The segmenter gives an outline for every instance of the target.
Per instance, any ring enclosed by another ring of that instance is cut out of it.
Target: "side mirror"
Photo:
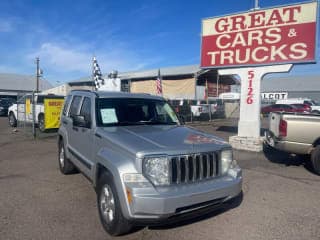
[[[90,126],[90,122],[85,120],[85,117],[81,115],[76,115],[72,117],[73,121],[73,126],[82,127],[89,128]]]

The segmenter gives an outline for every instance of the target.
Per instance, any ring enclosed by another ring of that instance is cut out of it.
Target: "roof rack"
[[[74,89],[70,91],[73,92],[77,92],[75,91],[85,92],[89,92],[95,94],[98,98],[99,96],[97,92],[97,91],[90,90],[86,89]]]

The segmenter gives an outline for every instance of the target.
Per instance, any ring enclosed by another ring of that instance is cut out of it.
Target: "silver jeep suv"
[[[67,96],[62,113],[58,139],[60,171],[64,174],[69,174],[79,170],[88,178],[96,190],[98,210],[101,222],[105,230],[112,235],[119,235],[128,232],[134,224],[148,225],[195,214],[206,211],[227,202],[241,193],[242,189],[242,172],[233,157],[230,145],[215,136],[184,126],[168,103],[163,98],[146,94],[135,94],[116,92],[73,91]]]

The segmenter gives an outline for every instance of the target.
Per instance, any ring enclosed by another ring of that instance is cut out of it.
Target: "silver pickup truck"
[[[219,138],[182,125],[177,116],[170,106],[163,98],[146,94],[134,94],[115,92],[72,91],[66,98],[61,118],[61,126],[58,132],[59,162],[60,169],[63,174],[68,174],[79,170],[92,182],[97,194],[97,205],[101,222],[105,230],[112,235],[119,235],[128,232],[133,225],[147,225],[165,221],[176,217],[214,208],[228,202],[240,194],[242,190],[242,172],[233,157],[231,146]]]
[[[284,113],[275,113],[277,112],[269,114],[269,124],[268,131],[265,132],[266,143],[272,147],[285,152],[297,154],[302,155],[311,155],[311,163],[314,170],[320,176],[320,115],[306,114]]]

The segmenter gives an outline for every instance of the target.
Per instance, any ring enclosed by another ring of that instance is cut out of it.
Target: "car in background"
[[[287,98],[289,99],[284,99],[278,100],[277,99],[276,104],[306,104],[310,106],[311,108],[311,113],[316,114],[320,114],[320,104],[317,102],[311,99],[307,98]]]
[[[214,99],[216,100],[211,100],[205,101],[207,100],[197,101],[191,101],[191,105],[190,106],[192,114],[192,116],[200,118],[203,117],[209,117],[211,113],[212,118],[213,117],[220,117],[224,116],[224,105],[222,100],[220,99]]]
[[[307,104],[289,104],[297,108],[301,108],[302,109],[306,112],[309,112],[309,114],[312,110],[311,106]]]
[[[18,122],[22,122],[31,124],[34,122],[38,127],[41,132],[45,132],[45,108],[44,103],[45,99],[64,99],[64,96],[52,94],[46,94],[36,93],[33,99],[32,94],[27,94],[18,99],[17,102],[11,105],[8,110],[8,119],[10,127],[17,127]],[[27,102],[31,103],[28,108]],[[31,111],[34,110],[34,113]],[[35,119],[32,117],[35,116]]]
[[[302,108],[299,108],[292,105],[286,104],[273,104],[261,108],[261,114],[265,116],[267,116],[272,112],[281,112],[298,113],[309,113],[309,112]]]
[[[0,116],[7,116],[8,114],[8,109],[14,102],[14,100],[10,98],[0,98]]]

